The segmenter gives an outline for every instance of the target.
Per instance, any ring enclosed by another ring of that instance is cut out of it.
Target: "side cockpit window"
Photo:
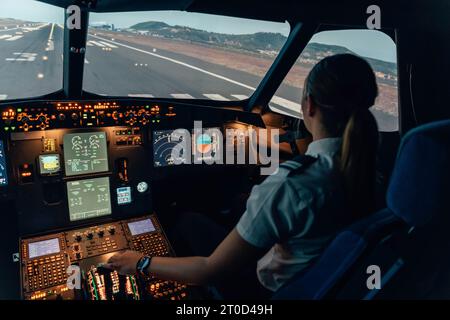
[[[370,64],[375,72],[379,90],[379,95],[375,104],[371,109],[377,121],[380,131],[398,131],[398,89],[396,44],[390,37],[381,31],[360,29],[362,30],[344,30],[322,31],[313,36],[278,89],[269,106],[272,111],[299,118],[301,117],[300,104],[305,77],[316,63],[327,56],[342,53],[353,53],[366,59]]]

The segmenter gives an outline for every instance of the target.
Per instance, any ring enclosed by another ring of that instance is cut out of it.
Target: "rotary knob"
[[[130,111],[126,113],[126,120],[130,120],[136,117],[136,114],[132,111]]]
[[[128,124],[133,125],[136,121],[136,114],[132,111],[128,111],[130,112],[127,112],[125,116],[125,120]]]
[[[144,123],[144,125],[148,123],[150,119],[150,117],[145,110],[141,110],[139,113],[139,120],[143,125]]]
[[[38,115],[37,118],[40,123],[48,123],[49,120],[47,115],[46,114],[42,114],[42,113]]]

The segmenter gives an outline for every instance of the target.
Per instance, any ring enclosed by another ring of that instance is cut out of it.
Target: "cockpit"
[[[313,67],[328,56],[351,54],[362,58],[372,68],[378,89],[377,98],[369,110],[376,120],[378,135],[376,212],[385,208],[403,220],[376,214],[371,223],[343,227],[313,264],[270,295],[271,299],[384,298],[424,297],[405,283],[417,272],[418,258],[411,252],[436,225],[424,227],[401,214],[409,205],[395,203],[404,197],[401,185],[392,191],[404,165],[401,151],[407,149],[405,133],[423,124],[448,118],[445,96],[448,92],[448,21],[443,13],[449,7],[441,1],[421,7],[413,0],[405,9],[383,0],[378,6],[358,0],[341,7],[331,1],[270,1],[266,3],[234,1],[214,2],[199,0],[153,1],[89,0],[2,0],[0,7],[0,210],[2,218],[1,245],[0,299],[49,300],[173,300],[224,299],[228,297],[212,287],[140,273],[125,275],[106,267],[116,253],[131,250],[149,257],[185,256],[186,243],[179,239],[180,220],[190,229],[186,215],[202,215],[229,232],[249,207],[247,201],[254,187],[278,172],[285,162],[306,154],[313,137],[304,122],[305,84]],[[351,233],[366,240],[368,227],[383,224],[366,246],[356,248],[354,261],[329,252]],[[380,265],[383,283],[394,283],[383,292],[378,285],[368,286],[369,266]],[[436,208],[421,207],[423,212],[443,211],[440,197]],[[423,14],[430,17],[413,26],[407,22]],[[385,244],[401,237],[398,252]],[[448,131],[443,130],[444,146],[449,146]],[[415,226],[420,235],[408,239]],[[334,277],[327,282],[320,270]],[[429,144],[420,145],[420,136],[417,144],[427,152]],[[431,38],[435,48],[426,50]],[[411,180],[409,187],[421,181]]]

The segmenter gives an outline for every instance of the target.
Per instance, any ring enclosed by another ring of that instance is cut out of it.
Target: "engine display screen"
[[[91,132],[89,133],[72,133],[63,136],[65,171],[67,176],[104,172],[108,171],[107,140],[105,132]]]
[[[59,154],[45,154],[43,155],[39,155],[39,164],[40,174],[43,175],[53,174],[58,172],[61,170],[60,163],[60,158]]]
[[[31,259],[46,255],[58,253],[60,252],[60,247],[58,238],[54,238],[52,239],[46,240],[30,243],[28,245],[29,258]]]
[[[190,155],[185,155],[182,149],[177,152],[173,152],[175,149],[175,147],[183,142],[183,136],[181,135],[175,134],[173,130],[166,130],[162,131],[153,131],[153,136],[154,167],[162,167],[185,163],[187,158],[185,157],[190,157]]]
[[[142,220],[128,223],[128,227],[130,231],[132,236],[134,236],[138,235],[155,231],[155,227],[150,219],[144,219],[146,220]]]
[[[75,221],[98,217],[111,214],[110,184],[108,177],[100,177],[102,178],[97,178],[67,182],[67,190],[69,211],[70,221]]]
[[[5,155],[3,142],[4,141],[0,140],[0,187],[3,186],[7,186],[8,184],[7,168],[6,161],[6,155]]]

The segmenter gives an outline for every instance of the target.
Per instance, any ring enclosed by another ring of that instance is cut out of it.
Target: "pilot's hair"
[[[326,57],[313,67],[305,81],[304,98],[310,98],[314,104],[320,108],[324,127],[332,136],[343,136],[340,164],[350,205],[354,216],[359,217],[373,211],[375,207],[376,161],[376,156],[378,145],[378,130],[376,121],[369,109],[374,105],[378,92],[375,74],[367,61],[357,56],[350,54],[340,54]]]

